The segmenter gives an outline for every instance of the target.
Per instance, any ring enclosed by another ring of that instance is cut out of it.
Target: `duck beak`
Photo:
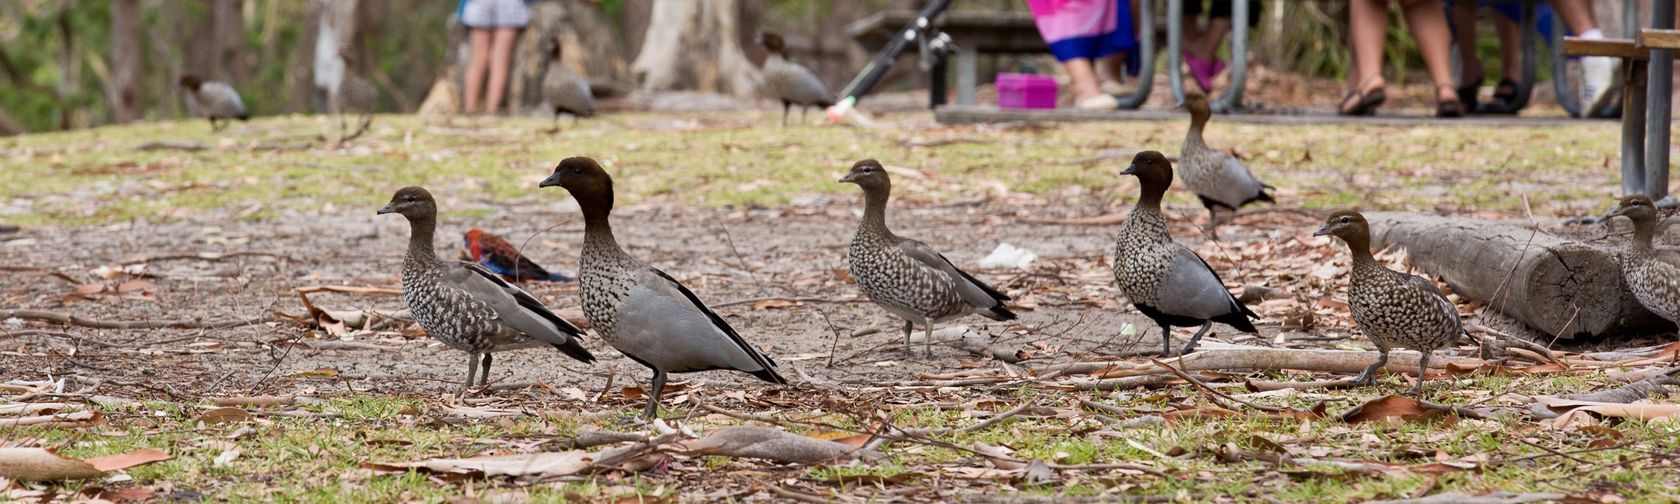
[[[1321,236],[1327,236],[1332,234],[1329,224],[1324,224],[1312,235],[1316,237]]]
[[[1137,175],[1137,168],[1135,164],[1131,164],[1126,168],[1119,173],[1121,175]]]
[[[560,186],[561,184],[558,173],[551,175],[539,183],[539,188],[543,188],[555,186]]]
[[[838,182],[845,183],[856,183],[856,173],[849,173],[844,176],[838,180]]]
[[[397,212],[394,208],[395,203],[389,203],[377,211],[375,215],[380,215],[392,213]]]

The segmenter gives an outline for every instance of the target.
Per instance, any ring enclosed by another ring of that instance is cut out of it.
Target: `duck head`
[[[398,190],[391,198],[387,205],[376,212],[381,215],[394,213],[402,215],[412,221],[436,218],[436,204],[432,195],[426,189],[416,186],[410,186]]]
[[[552,174],[540,183],[538,187],[549,187],[558,186],[567,190],[578,202],[587,217],[598,215],[604,217],[613,207],[613,180],[596,161],[588,157],[579,156],[564,159],[557,165]]]

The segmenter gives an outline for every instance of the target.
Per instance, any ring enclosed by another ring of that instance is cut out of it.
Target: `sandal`
[[[1463,107],[1463,110],[1472,111],[1478,111],[1478,91],[1483,80],[1482,76],[1475,79],[1468,79],[1455,89],[1459,101]]]
[[[1452,97],[1443,100],[1439,95],[1439,91],[1449,89],[1444,87],[1439,87],[1437,93],[1437,106],[1435,116],[1439,118],[1455,118],[1462,117],[1465,113],[1465,109],[1463,103],[1457,98],[1456,89]]]
[[[1368,86],[1372,81],[1379,79],[1381,75],[1374,75],[1363,80],[1357,88],[1349,91],[1344,96],[1338,108],[1338,114],[1346,116],[1364,116],[1373,115],[1375,111],[1386,99],[1386,93],[1383,86],[1372,87]]]
[[[1491,101],[1476,111],[1480,113],[1514,115],[1521,109],[1516,106],[1518,83],[1509,79],[1502,79],[1497,85]]]

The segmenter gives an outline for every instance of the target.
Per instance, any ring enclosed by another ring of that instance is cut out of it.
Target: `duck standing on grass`
[[[226,127],[232,120],[248,121],[249,116],[240,96],[230,85],[217,81],[205,81],[196,76],[188,74],[181,77],[179,81],[180,86],[187,91],[188,102],[192,109],[209,120],[215,133]]]
[[[1421,353],[1417,382],[1407,393],[1420,396],[1424,388],[1423,384],[1432,352],[1452,344],[1464,330],[1455,306],[1433,282],[1423,277],[1390,270],[1375,259],[1370,248],[1369,226],[1362,214],[1350,209],[1333,213],[1313,236],[1336,236],[1348,245],[1353,257],[1348,294],[1350,310],[1358,328],[1378,347],[1379,358],[1354,379],[1356,383],[1370,385],[1375,383],[1375,371],[1386,364],[1390,350],[1395,347],[1410,348]]]
[[[612,178],[592,158],[574,157],[560,161],[553,174],[540,183],[540,187],[560,186],[568,191],[578,202],[584,216],[585,225],[580,274],[580,288],[585,316],[602,338],[625,355],[654,371],[645,414],[649,418],[656,417],[659,399],[669,374],[730,369],[745,372],[770,383],[788,383],[776,370],[774,361],[748,342],[720,316],[704,304],[696,295],[673,277],[634,258],[618,246],[609,219],[614,199]]]
[[[1153,320],[1162,330],[1162,357],[1171,356],[1171,327],[1201,327],[1183,348],[1181,355],[1193,351],[1198,341],[1210,331],[1214,322],[1222,323],[1247,333],[1258,333],[1250,320],[1260,318],[1231,295],[1217,273],[1195,252],[1173,240],[1161,211],[1161,202],[1174,177],[1171,164],[1159,151],[1146,151],[1136,154],[1131,165],[1120,174],[1137,176],[1141,184],[1141,196],[1135,208],[1122,225],[1117,240],[1113,270],[1118,286],[1140,312]]]
[[[889,176],[878,161],[867,159],[856,163],[840,182],[857,184],[864,190],[865,212],[849,250],[851,273],[871,301],[904,320],[905,352],[911,352],[910,336],[915,324],[920,324],[926,329],[924,350],[931,355],[933,323],[968,314],[976,314],[996,321],[1008,321],[1018,317],[1002,303],[1011,298],[958,268],[944,256],[922,242],[896,235],[886,226],[885,213],[891,189]]]
[[[532,296],[477,263],[439,260],[433,248],[433,238],[436,226],[436,203],[429,191],[419,187],[407,187],[398,191],[378,214],[397,213],[410,222],[411,236],[402,269],[403,296],[414,318],[430,336],[449,347],[468,353],[467,389],[473,388],[475,373],[479,388],[486,385],[494,352],[548,345],[581,362],[592,363],[595,358],[576,341],[583,333],[576,326],[551,312]]]
[[[1273,196],[1266,191],[1274,188],[1258,180],[1244,163],[1229,153],[1209,147],[1203,139],[1203,131],[1212,114],[1206,94],[1193,90],[1186,93],[1183,106],[1193,117],[1181,149],[1179,170],[1186,186],[1195,193],[1209,213],[1210,220],[1206,230],[1217,240],[1217,226],[1221,222],[1217,210],[1224,209],[1230,212],[1226,219],[1234,218],[1235,211],[1243,206],[1257,201],[1274,202]]]

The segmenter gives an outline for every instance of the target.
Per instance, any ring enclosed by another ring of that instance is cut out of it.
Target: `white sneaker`
[[[1595,117],[1601,114],[1609,105],[1613,95],[1610,91],[1614,85],[1616,60],[1609,57],[1583,57],[1581,61],[1582,73],[1582,102],[1584,106],[1583,116],[1590,117]]]
[[[1102,94],[1079,101],[1076,105],[1077,108],[1095,110],[1116,110],[1119,106],[1118,100],[1113,96],[1106,94]]]
[[[1113,80],[1106,79],[1101,82],[1100,87],[1103,93],[1111,95],[1119,95],[1127,93],[1125,87],[1120,83]]]

